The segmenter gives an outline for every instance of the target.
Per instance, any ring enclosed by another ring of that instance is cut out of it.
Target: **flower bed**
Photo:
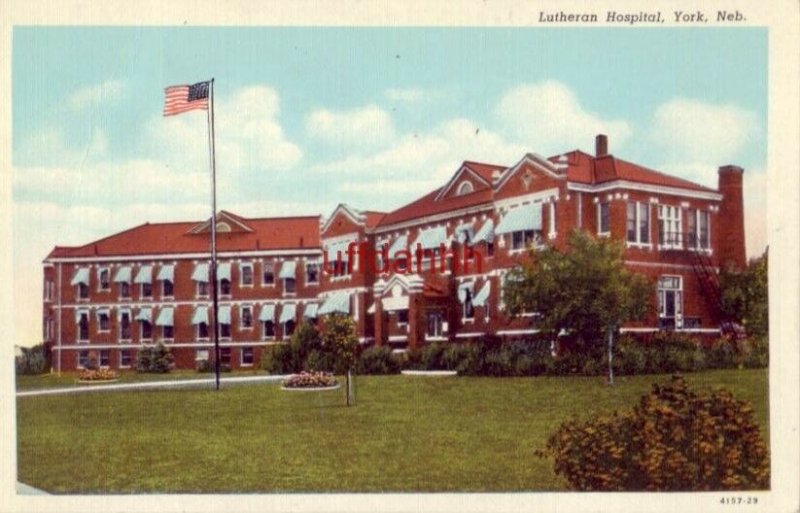
[[[118,381],[119,373],[109,369],[101,369],[93,370],[85,369],[78,375],[78,382],[83,383],[97,383]]]
[[[326,372],[304,372],[298,374],[294,374],[283,380],[282,384],[282,388],[286,390],[308,390],[335,389],[340,387],[334,375]]]

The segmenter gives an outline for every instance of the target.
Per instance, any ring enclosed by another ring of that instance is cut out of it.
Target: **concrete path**
[[[19,397],[96,392],[112,391],[191,387],[214,387],[215,379],[211,378],[191,379],[181,379],[165,381],[160,381],[129,383],[96,384],[97,385],[85,384],[77,385],[70,387],[20,391],[15,394]],[[279,383],[289,375],[270,375],[268,376],[256,376],[222,377],[220,381],[221,386],[226,385],[258,382],[265,383]]]

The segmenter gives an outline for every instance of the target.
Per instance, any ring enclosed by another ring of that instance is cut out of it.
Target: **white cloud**
[[[335,112],[327,109],[320,109],[311,113],[306,120],[306,129],[309,135],[317,139],[337,146],[360,147],[371,147],[382,146],[395,138],[395,130],[390,115],[375,105],[369,105],[364,107],[348,111]]]
[[[79,139],[75,145],[70,146],[65,142],[64,133],[61,129],[50,127],[38,131],[20,144],[19,150],[14,152],[14,161],[16,165],[61,165],[78,166],[88,161],[93,161],[105,155],[107,147],[107,137],[101,129],[94,127],[86,134],[72,134],[73,138]]]
[[[506,134],[514,134],[510,138],[521,142],[538,153],[548,155],[577,147],[589,152],[593,150],[595,136],[600,133],[608,135],[613,146],[609,149],[613,152],[619,147],[623,146],[632,134],[632,129],[628,122],[623,120],[607,120],[592,112],[585,110],[572,90],[564,84],[554,81],[546,81],[538,83],[522,85],[507,92],[501,99],[495,110],[495,115]]]
[[[98,84],[85,87],[78,90],[69,97],[67,102],[70,107],[76,110],[81,110],[99,105],[105,103],[118,100],[123,94],[125,90],[125,86],[123,82],[118,80],[109,80]]]

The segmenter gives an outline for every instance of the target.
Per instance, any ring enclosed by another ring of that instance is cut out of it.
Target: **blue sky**
[[[511,165],[529,151],[551,155],[578,148],[591,151],[595,133],[606,132],[615,155],[715,187],[717,166],[734,162],[746,168],[748,252],[758,255],[766,245],[764,187],[766,178],[767,30],[758,28],[625,28],[256,28],[16,27],[13,33],[13,97],[14,276],[40,276],[39,262],[54,245],[81,244],[143,222],[201,219],[209,214],[205,114],[197,111],[172,118],[162,118],[163,87],[215,77],[219,206],[246,216],[329,213],[339,201],[359,208],[382,210],[395,208],[442,184],[464,159]],[[40,307],[38,289],[18,303],[21,335],[38,338]]]

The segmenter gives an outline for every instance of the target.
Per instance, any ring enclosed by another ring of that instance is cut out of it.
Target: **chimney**
[[[598,134],[596,137],[596,157],[600,157],[604,156],[608,154],[608,140],[607,135],[603,134]]]
[[[719,167],[718,174],[718,189],[722,196],[716,227],[716,235],[719,249],[718,258],[719,265],[724,267],[731,265],[740,270],[746,267],[746,253],[744,223],[743,190],[743,168],[733,165],[728,165]],[[712,225],[712,235],[715,229]]]

